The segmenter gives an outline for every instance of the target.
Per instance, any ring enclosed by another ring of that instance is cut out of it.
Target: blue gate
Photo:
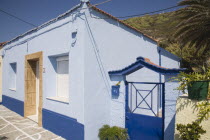
[[[126,127],[131,140],[163,140],[164,138],[164,88],[164,83],[157,83],[135,82],[127,82],[126,85]]]

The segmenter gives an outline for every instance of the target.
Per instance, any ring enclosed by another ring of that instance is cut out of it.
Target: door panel
[[[26,85],[26,101],[25,108],[26,106],[25,115],[27,116],[36,114],[36,72],[35,74],[36,70],[36,61],[29,61],[31,60],[27,61],[27,74],[26,78],[27,76]]]

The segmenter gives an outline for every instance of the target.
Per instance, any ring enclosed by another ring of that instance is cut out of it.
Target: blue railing
[[[126,95],[127,105],[127,112],[131,113],[135,113],[135,111],[140,110],[150,110],[154,116],[159,117],[158,113],[162,108],[162,103],[163,83],[145,82],[128,82],[127,96]],[[143,89],[139,89],[140,88],[136,86],[138,85],[149,85],[148,87],[144,87]],[[146,105],[146,107],[141,107],[142,104]],[[151,85],[155,85],[151,87]],[[156,91],[155,93],[154,91],[155,89]],[[148,89],[149,86],[150,89]],[[148,88],[146,89],[144,89],[144,88]],[[156,98],[153,97],[155,96]],[[146,95],[145,93],[146,91]],[[149,98],[150,96],[150,100]],[[142,112],[141,114],[143,114]],[[156,96],[155,94],[156,93]],[[161,115],[162,117],[162,114]]]

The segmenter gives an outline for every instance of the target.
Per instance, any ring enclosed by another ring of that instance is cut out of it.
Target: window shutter
[[[69,61],[67,60],[62,60],[60,61],[61,60],[57,61],[57,95],[60,97],[69,98]]]

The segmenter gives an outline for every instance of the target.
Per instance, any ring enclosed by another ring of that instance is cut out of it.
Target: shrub
[[[202,127],[198,121],[195,121],[190,124],[185,125],[181,124],[177,124],[177,130],[179,131],[180,135],[180,136],[182,139],[183,140],[200,140],[198,139],[202,136],[200,135],[206,133],[206,132]]]
[[[210,116],[210,103],[207,101],[200,103],[196,106],[199,110],[198,114],[197,115],[197,120],[196,120],[189,124],[185,125],[181,124],[177,124],[177,129],[179,132],[180,136],[182,140],[200,140],[198,139],[202,136],[201,135],[206,133],[206,129],[205,131],[201,125],[200,125],[202,121],[207,120]]]
[[[210,102],[206,101],[201,103],[200,103],[196,106],[199,110],[198,115],[197,114],[198,118],[197,121],[201,123],[203,120],[208,120],[208,119],[210,116]]]
[[[99,136],[100,140],[128,140],[129,136],[128,137],[127,131],[126,129],[115,126],[111,127],[109,125],[105,125],[101,128],[100,128],[98,136]]]

